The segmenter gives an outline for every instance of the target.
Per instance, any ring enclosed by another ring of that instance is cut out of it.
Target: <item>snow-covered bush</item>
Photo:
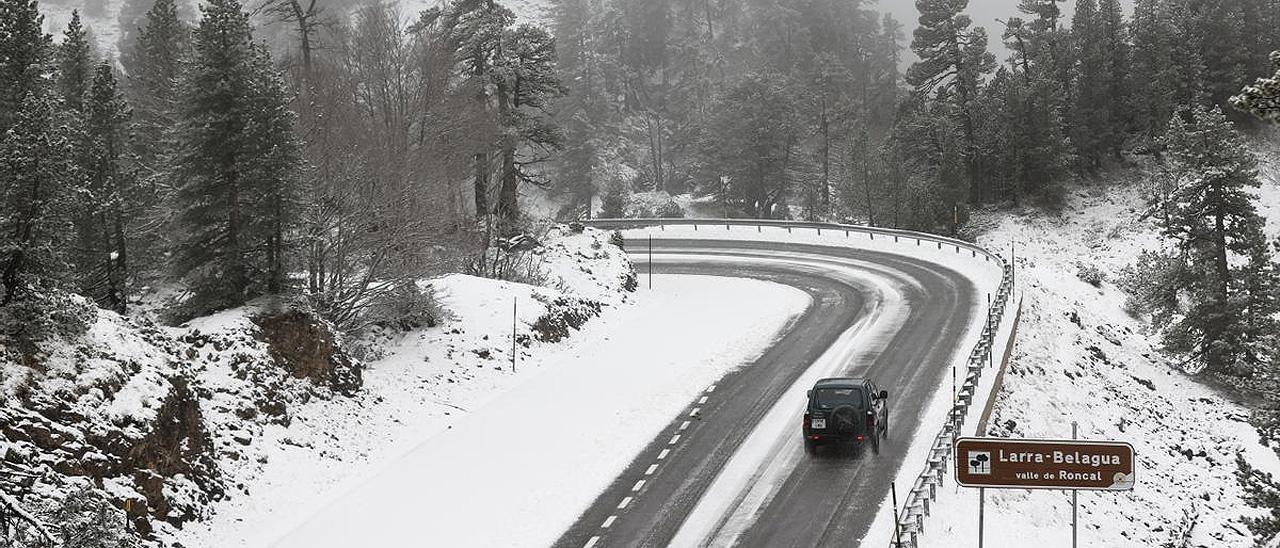
[[[76,337],[84,333],[97,318],[97,307],[82,297],[57,291],[51,291],[26,295],[0,308],[0,354],[11,345],[16,350],[26,354],[34,352],[38,344],[51,339]]]
[[[436,326],[441,318],[441,312],[431,292],[421,288],[416,284],[399,284],[387,294],[388,298],[374,305],[368,313],[369,317],[367,323],[402,331]]]
[[[1129,296],[1125,306],[1128,312],[1140,317],[1149,317],[1157,329],[1167,325],[1179,311],[1179,294],[1177,288],[1181,286],[1178,280],[1187,275],[1183,263],[1174,256],[1152,251],[1142,251],[1135,262],[1121,271],[1116,282]]]
[[[46,502],[38,513],[46,523],[52,524],[52,533],[60,538],[59,548],[131,548],[141,546],[137,537],[128,529],[125,513],[111,504],[101,492],[81,483],[78,487],[70,491],[60,500]]]
[[[1077,277],[1081,280],[1095,287],[1101,287],[1102,283],[1106,281],[1106,274],[1095,265],[1081,262],[1077,262]]]
[[[586,322],[600,314],[602,307],[600,302],[579,297],[563,296],[553,299],[549,299],[534,292],[533,297],[546,305],[548,311],[536,320],[531,327],[536,334],[537,340],[545,342],[557,342],[569,336],[571,330],[580,329]]]
[[[631,196],[626,208],[625,216],[631,218],[683,218],[685,215],[683,210],[666,191],[662,191],[637,193]]]

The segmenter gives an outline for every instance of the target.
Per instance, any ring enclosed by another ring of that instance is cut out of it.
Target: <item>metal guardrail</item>
[[[945,423],[930,447],[925,467],[914,482],[903,502],[900,514],[895,507],[896,532],[890,543],[891,548],[915,548],[924,530],[924,520],[930,513],[930,503],[936,499],[938,488],[943,485],[956,439],[975,397],[983,370],[992,365],[994,340],[1013,294],[1016,279],[1012,264],[999,255],[973,243],[938,235],[904,230],[831,223],[741,219],[648,219],[598,219],[581,221],[584,225],[602,229],[621,229],[675,226],[707,227],[712,230],[722,226],[727,230],[734,226],[786,228],[789,233],[797,229],[813,229],[820,235],[823,231],[867,234],[873,241],[877,236],[894,238],[895,242],[913,239],[918,247],[926,241],[942,249],[944,245],[954,247],[957,253],[968,250],[974,258],[981,254],[985,260],[998,262],[1002,270],[1001,282],[988,307],[987,316],[979,340],[969,354],[964,382],[957,389],[956,397]]]

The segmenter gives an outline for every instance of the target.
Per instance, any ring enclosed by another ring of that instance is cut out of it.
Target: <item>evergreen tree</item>
[[[504,33],[514,23],[515,17],[511,11],[493,0],[454,0],[440,17],[447,40],[451,43],[459,73],[467,80],[473,92],[478,112],[492,112],[487,88],[496,76]],[[473,194],[476,216],[482,218],[490,214],[490,199],[492,172],[491,161],[497,143],[485,142],[478,146],[473,158]]]
[[[0,0],[0,136],[16,122],[23,104],[32,94],[41,98],[45,84],[44,76],[48,69],[47,65],[52,45],[51,37],[42,31],[43,16],[39,14],[37,0]]]
[[[81,22],[78,11],[73,10],[72,18],[64,32],[64,38],[57,48],[57,80],[59,93],[66,108],[76,115],[83,112],[84,101],[92,81],[93,63],[90,57],[90,46],[86,31]]]
[[[1078,154],[1089,169],[1097,169],[1108,155],[1118,158],[1127,130],[1126,102],[1129,96],[1127,82],[1129,69],[1123,20],[1117,0],[1079,0],[1072,21],[1071,35],[1076,55],[1070,90],[1071,106],[1069,117],[1069,134]]]
[[[130,221],[125,230],[130,257],[129,274],[147,279],[164,275],[164,251],[172,247],[172,231],[165,229],[171,215],[170,203],[175,184],[168,168],[176,147],[175,140],[181,98],[180,79],[185,64],[191,55],[190,26],[181,20],[174,0],[155,0],[136,14],[141,26],[122,36],[120,62],[125,74],[120,84],[132,109],[127,169],[134,184],[130,192]],[[122,10],[122,22],[126,15]]]
[[[53,98],[37,89],[30,93],[14,115],[15,122],[0,139],[0,292],[0,306],[7,305],[38,292],[59,287],[65,280],[67,272],[67,240],[70,233],[74,205],[80,198],[76,167],[72,161],[72,148],[65,130],[55,126],[56,113]]]
[[[1275,66],[1277,72],[1272,76],[1259,78],[1251,85],[1245,86],[1238,95],[1232,97],[1230,101],[1236,108],[1253,114],[1265,120],[1273,122],[1280,122],[1280,51],[1271,53],[1271,59]]]
[[[797,159],[797,146],[799,142],[800,117],[791,92],[785,84],[786,79],[776,74],[751,73],[745,76],[723,94],[715,104],[703,138],[703,152],[708,172],[705,178],[723,203],[754,218],[788,218],[787,199],[794,176],[792,170]]]
[[[1243,453],[1238,453],[1236,461],[1236,477],[1245,493],[1244,501],[1251,506],[1268,509],[1268,513],[1259,517],[1247,517],[1243,520],[1250,530],[1261,541],[1268,541],[1280,533],[1280,483],[1269,473],[1254,467],[1244,457]],[[1264,439],[1273,440],[1277,439],[1277,433],[1273,427],[1265,430]],[[1270,417],[1275,425],[1275,417]]]
[[[1168,219],[1164,222],[1163,233],[1174,240],[1191,273],[1186,290],[1191,300],[1181,319],[1173,323],[1165,334],[1165,344],[1172,350],[1187,356],[1188,369],[1222,377],[1238,385],[1255,377],[1268,343],[1250,329],[1269,324],[1275,311],[1274,295],[1266,295],[1277,286],[1265,241],[1259,237],[1261,222],[1255,210],[1249,189],[1258,187],[1257,161],[1220,110],[1197,107],[1189,112],[1189,121],[1175,115],[1165,138],[1176,187],[1170,199]],[[1233,256],[1244,256],[1246,266],[1233,266]]]
[[[128,276],[129,240],[126,233],[134,229],[129,206],[133,192],[132,170],[127,165],[127,157],[129,108],[118,88],[113,69],[109,63],[103,62],[97,66],[86,106],[87,121],[88,161],[85,174],[92,205],[86,214],[82,229],[89,237],[82,239],[89,245],[80,251],[84,258],[77,273],[82,293],[94,299],[101,306],[123,314],[126,308],[126,285]]]
[[[191,36],[189,26],[179,19],[175,0],[157,0],[144,15],[144,24],[136,34],[136,38],[123,49],[120,60],[128,77],[126,90],[135,112],[134,125],[140,146],[135,151],[149,176],[160,170],[160,160],[172,149],[165,132],[175,126],[180,98],[179,79],[185,62],[191,54]]]
[[[1152,143],[1167,130],[1167,123],[1174,111],[1177,75],[1173,59],[1176,38],[1167,0],[1137,0],[1131,25],[1132,59],[1131,87],[1129,104],[1133,121],[1133,128],[1149,150],[1156,150]]]
[[[541,28],[526,24],[506,32],[502,55],[499,60],[495,84],[499,113],[503,128],[503,138],[500,150],[501,159],[499,200],[495,211],[499,219],[509,223],[519,218],[518,190],[521,183],[528,183],[545,186],[545,182],[534,176],[530,167],[546,160],[549,153],[559,148],[563,140],[559,127],[552,119],[548,110],[550,102],[564,92],[556,73],[556,56],[555,41],[548,32]]]
[[[200,312],[240,304],[255,296],[282,291],[286,281],[287,236],[296,211],[296,173],[298,166],[298,148],[292,137],[292,119],[282,81],[274,71],[264,47],[254,43],[248,18],[236,0],[213,0],[204,7],[202,20],[194,35],[194,56],[183,86],[184,105],[178,130],[178,147],[173,170],[181,185],[176,192],[177,218],[175,271],[187,281],[194,294],[188,305],[189,312]]]
[[[961,147],[958,152],[964,160],[964,177],[952,181],[967,190],[970,201],[979,202],[983,197],[983,184],[978,179],[980,175],[980,161],[977,155],[975,103],[978,99],[983,76],[995,68],[994,58],[987,50],[987,36],[982,28],[970,28],[971,19],[962,13],[967,6],[967,0],[918,0],[916,5],[920,13],[919,25],[915,30],[911,47],[921,59],[907,70],[906,79],[920,97],[934,96],[952,109],[949,116],[955,118],[961,132]]]

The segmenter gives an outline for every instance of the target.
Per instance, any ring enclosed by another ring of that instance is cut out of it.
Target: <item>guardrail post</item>
[[[822,233],[822,231],[821,227],[817,227],[816,229],[817,231],[817,235],[819,235],[819,237]]]
[[[792,228],[789,224],[787,227],[787,229],[789,234],[793,233],[792,232]]]

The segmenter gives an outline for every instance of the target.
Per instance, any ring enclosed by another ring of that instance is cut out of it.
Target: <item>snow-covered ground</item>
[[[1262,470],[1280,470],[1274,451],[1259,444],[1257,432],[1247,423],[1248,410],[1178,372],[1161,354],[1143,322],[1124,312],[1125,295],[1112,283],[1121,269],[1131,263],[1139,251],[1161,245],[1154,226],[1137,220],[1142,199],[1131,185],[1074,190],[1061,217],[1019,213],[988,215],[977,221],[991,225],[979,242],[997,246],[1017,241],[1019,286],[1026,300],[1015,349],[988,427],[988,436],[1070,438],[1072,421],[1078,422],[1081,438],[1121,440],[1134,444],[1138,456],[1137,487],[1131,492],[1082,492],[1079,496],[1079,544],[1104,547],[1172,546],[1185,547],[1252,547],[1253,539],[1239,518],[1250,513],[1234,476],[1238,451]],[[985,539],[989,546],[1023,546],[1033,537],[1039,544],[1066,546],[1070,541],[1070,494],[1056,491],[987,490]],[[925,525],[922,547],[941,547],[977,541],[977,489],[958,488],[949,480]],[[1079,277],[1083,265],[1097,266],[1106,277],[1097,288]],[[1273,179],[1265,184],[1262,196],[1279,196]],[[1263,212],[1275,211],[1277,204],[1264,198]]]
[[[294,408],[289,426],[269,425],[254,433],[250,455],[228,469],[242,489],[216,508],[212,518],[189,527],[177,537],[187,546],[265,546],[284,538],[283,545],[402,545],[427,538],[441,546],[545,545],[558,535],[680,407],[724,372],[761,352],[790,318],[808,306],[808,296],[792,288],[763,282],[682,276],[661,277],[660,291],[621,292],[631,266],[617,249],[600,243],[605,234],[589,230],[587,234],[554,237],[544,253],[549,289],[453,274],[430,282],[449,318],[443,325],[406,334],[391,343],[384,357],[367,365],[363,393],[354,398],[316,399]],[[567,299],[602,303],[602,315],[560,344],[535,343],[537,320]],[[511,369],[511,331],[515,311],[519,354],[514,373]],[[413,532],[413,537],[389,536],[372,543],[376,530],[394,536],[402,526]],[[358,541],[345,542],[329,526],[358,533]],[[504,527],[492,527],[494,513],[504,516]],[[202,325],[228,326],[235,322],[211,320]]]
[[[658,275],[654,291],[640,290],[632,303],[607,314],[562,347],[529,357],[516,375],[494,369],[485,392],[435,387],[451,403],[468,411],[440,420],[390,401],[390,408],[401,408],[404,422],[425,423],[414,432],[394,437],[418,442],[411,450],[370,469],[323,498],[325,507],[284,537],[277,546],[403,546],[424,543],[441,546],[545,546],[551,544],[630,461],[690,400],[730,369],[762,353],[784,325],[809,304],[805,293],[785,286],[752,280]],[[411,379],[417,375],[409,349],[375,372],[397,378],[370,389],[390,400],[401,400],[421,389]],[[314,492],[302,490],[298,497],[314,508]]]

